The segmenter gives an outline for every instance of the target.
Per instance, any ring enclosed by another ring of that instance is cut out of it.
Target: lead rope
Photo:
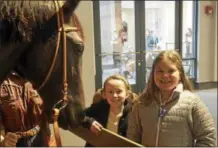
[[[53,109],[53,125],[54,135],[56,143],[57,148],[58,147],[62,147],[62,144],[60,136],[59,127],[57,119],[58,121],[59,111],[58,109]]]
[[[66,57],[67,59],[66,53],[67,55],[66,48],[66,34],[64,26],[64,18],[62,8],[60,8],[59,2],[55,1],[54,0],[56,8],[59,8],[57,12],[57,21],[58,29],[60,29],[60,30],[57,31],[60,32],[61,30],[62,35],[63,53],[63,87],[64,87],[63,91],[64,95],[62,99],[62,102],[63,100],[66,106],[67,99],[67,95],[68,95],[67,91],[68,87],[67,78],[67,61]],[[62,145],[61,139],[60,136],[58,121],[58,119],[61,107],[60,109],[58,109],[54,107],[53,110],[53,124],[54,134],[56,142],[57,147],[61,147]],[[61,24],[61,28],[60,27],[60,22]]]

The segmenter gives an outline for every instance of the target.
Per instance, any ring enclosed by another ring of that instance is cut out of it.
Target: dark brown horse
[[[52,64],[57,46],[59,47],[52,72],[48,80],[45,84],[39,91],[39,93],[44,100],[46,117],[51,117],[52,106],[59,101],[63,96],[63,57],[62,42],[60,39],[60,43],[57,43],[58,38],[57,11],[63,10],[64,18],[64,22],[70,26],[74,26],[78,28],[78,31],[71,31],[67,32],[67,68],[68,90],[68,97],[69,101],[66,107],[62,111],[59,120],[60,127],[70,130],[78,125],[82,122],[84,116],[83,114],[82,107],[84,104],[84,95],[81,74],[81,58],[84,50],[83,41],[83,34],[81,26],[75,14],[73,13],[79,2],[78,0],[68,0],[62,5],[60,4],[58,8],[55,1],[34,1],[28,0],[12,1],[6,0],[8,1],[0,1],[0,80],[0,84],[12,68],[15,69],[23,75],[34,84],[35,88],[38,88],[44,81]]]

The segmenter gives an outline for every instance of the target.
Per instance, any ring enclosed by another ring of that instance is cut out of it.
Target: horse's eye
[[[83,42],[82,42],[75,44],[75,49],[74,50],[76,54],[81,55],[82,55],[84,50],[84,46]]]

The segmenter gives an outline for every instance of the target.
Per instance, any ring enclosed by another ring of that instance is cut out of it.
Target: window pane
[[[193,44],[193,1],[183,1],[183,44],[182,49],[183,49],[182,53],[182,57],[185,58],[190,58],[194,57],[195,53],[194,55]]]
[[[194,69],[195,65],[194,64],[194,60],[184,60],[183,63],[184,71],[186,75],[190,78],[194,78]]]
[[[145,1],[145,13],[146,36],[146,50],[148,51],[155,50],[174,49],[175,35],[175,2],[173,1]]]
[[[145,39],[146,47],[145,45],[146,56],[145,54],[146,64],[146,82],[150,73],[153,62],[154,59],[161,50],[171,49],[175,50],[175,2],[173,1],[145,1],[145,24],[146,28]]]
[[[101,38],[101,43],[102,65],[102,83],[109,76],[113,74],[120,74],[125,76],[128,80],[130,84],[136,84],[135,71],[136,73],[135,66],[135,26],[134,22],[135,18],[134,11],[134,1],[99,1],[100,5],[100,16]]]

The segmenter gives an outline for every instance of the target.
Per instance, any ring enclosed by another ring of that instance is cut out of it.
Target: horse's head
[[[16,58],[19,60],[16,64],[16,68],[27,77],[26,78],[33,82],[33,85],[37,88],[42,87],[38,90],[44,101],[46,113],[50,118],[53,105],[57,103],[63,96],[63,73],[64,69],[63,62],[63,47],[62,36],[59,30],[56,12],[60,10],[59,7],[62,7],[64,18],[64,22],[69,26],[74,26],[75,28],[71,30],[71,29],[66,33],[67,61],[66,67],[68,87],[68,98],[69,100],[67,105],[63,110],[60,116],[60,126],[63,128],[72,128],[79,124],[81,120],[83,120],[82,104],[84,104],[84,95],[81,76],[81,60],[84,48],[83,43],[83,35],[81,26],[76,16],[73,12],[78,4],[77,1],[68,0],[63,6],[59,2],[61,1],[17,1],[5,2],[5,7],[2,6],[1,15],[6,20],[5,24],[9,27],[5,34],[10,33],[8,37],[2,41],[5,47],[10,45],[4,44],[12,42],[24,46],[18,48],[23,48],[24,52],[20,58]],[[10,18],[12,10],[15,12],[14,16]],[[13,21],[12,19],[17,19],[17,21]],[[10,27],[6,24],[10,24]]]

